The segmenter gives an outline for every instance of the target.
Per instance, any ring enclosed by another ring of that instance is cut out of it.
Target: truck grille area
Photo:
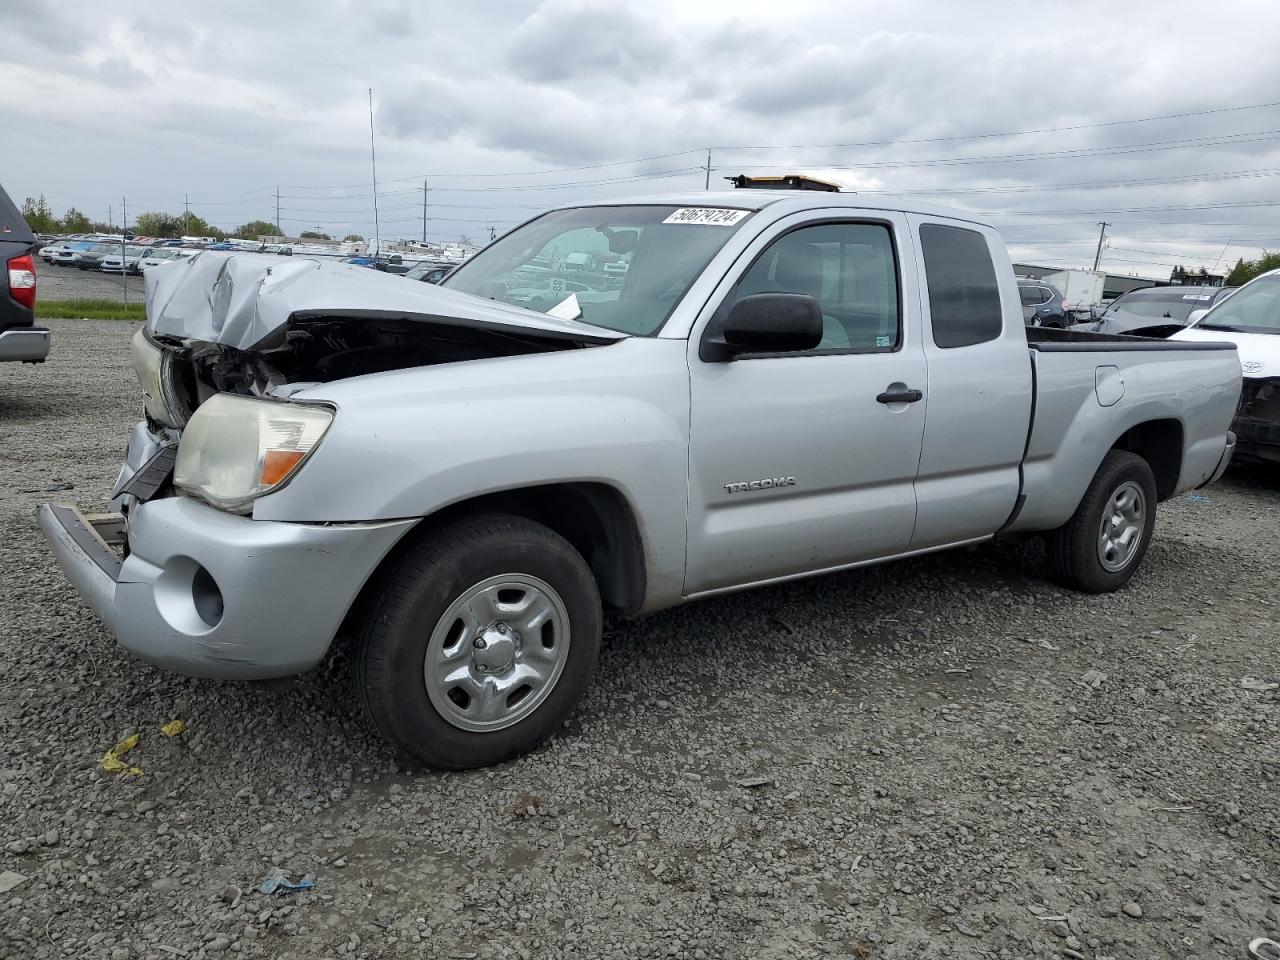
[[[1232,427],[1242,446],[1254,448],[1251,452],[1270,460],[1280,459],[1280,378],[1244,378],[1242,386],[1242,394]]]

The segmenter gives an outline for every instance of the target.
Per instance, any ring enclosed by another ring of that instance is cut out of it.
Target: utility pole
[[[707,147],[707,158],[705,167],[704,190],[709,190],[709,184],[711,168],[711,148]]]
[[[114,229],[113,205],[109,204],[108,209],[108,222],[110,228]]]
[[[427,241],[427,213],[428,181],[424,176],[422,191],[423,189],[422,236],[422,242],[425,246]]]
[[[1097,272],[1099,265],[1101,252],[1107,228],[1112,224],[1105,222],[1100,222],[1100,232],[1093,266],[1093,270]]]
[[[127,233],[127,200],[122,196],[122,217],[121,240],[121,273],[122,281],[123,301],[127,306],[128,300],[128,291],[127,278],[128,274],[126,253],[127,254],[125,237]]]
[[[276,221],[277,233],[282,239],[284,235],[280,223],[280,188],[277,184],[275,197],[276,205]]]
[[[189,198],[189,194],[184,194],[184,209],[183,232],[184,235],[189,235],[190,231],[189,227],[190,221]]]
[[[489,241],[492,242],[496,239],[496,229],[493,225],[489,229]]]

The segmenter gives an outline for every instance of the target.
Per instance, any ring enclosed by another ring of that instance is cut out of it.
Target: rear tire
[[[1063,585],[1088,593],[1112,592],[1125,585],[1136,573],[1150,542],[1154,524],[1157,495],[1153,473],[1145,460],[1131,452],[1112,450],[1106,456],[1072,517],[1060,528],[1046,535],[1046,564],[1050,578]]]
[[[601,602],[594,578],[582,557],[564,538],[543,525],[512,515],[483,515],[457,520],[408,550],[380,588],[362,623],[355,666],[358,695],[374,728],[409,757],[436,768],[467,769],[502,762],[534,748],[561,725],[582,697],[596,665],[602,632]]]

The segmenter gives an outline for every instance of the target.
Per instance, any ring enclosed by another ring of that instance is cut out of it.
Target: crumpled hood
[[[299,257],[205,251],[194,257],[149,268],[145,273],[148,326],[155,334],[252,350],[278,345],[291,318],[352,317],[417,320],[493,329],[589,343],[609,343],[626,335],[575,321],[565,320],[364,267]]]

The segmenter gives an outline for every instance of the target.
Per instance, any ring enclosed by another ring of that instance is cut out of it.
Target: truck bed
[[[1123,447],[1130,430],[1165,431],[1170,461],[1163,473],[1157,468],[1160,499],[1205,483],[1215,471],[1222,457],[1222,439],[1233,416],[1240,390],[1240,367],[1233,343],[1200,343],[1033,327],[1026,330],[1034,385],[1034,400],[1023,468],[1021,508],[1007,529],[1015,531],[1052,530],[1070,518],[1097,468],[1101,453],[1118,443]]]

